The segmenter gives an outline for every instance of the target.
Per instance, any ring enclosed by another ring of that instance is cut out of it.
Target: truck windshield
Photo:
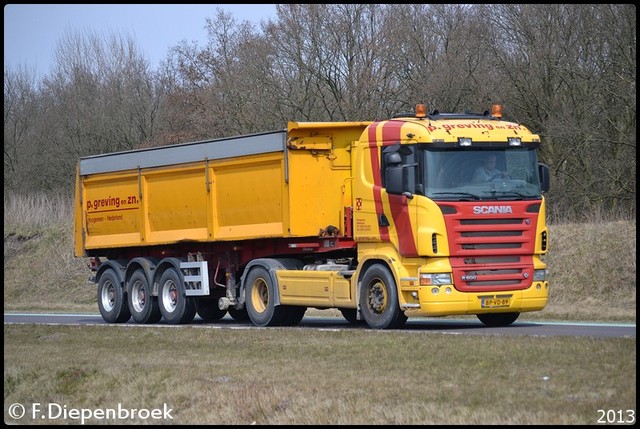
[[[505,200],[538,199],[542,196],[535,148],[492,148],[456,150],[446,149],[433,149],[422,145],[422,159],[419,163],[424,195],[435,200]]]

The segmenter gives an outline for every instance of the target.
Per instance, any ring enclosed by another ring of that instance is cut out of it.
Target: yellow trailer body
[[[85,256],[88,250],[157,245],[188,241],[217,241],[244,240],[260,238],[317,236],[320,230],[333,226],[339,229],[343,222],[344,210],[351,198],[351,146],[368,124],[356,122],[328,123],[297,123],[291,122],[287,131],[275,132],[88,157],[79,161],[76,198],[75,250],[76,256]]]

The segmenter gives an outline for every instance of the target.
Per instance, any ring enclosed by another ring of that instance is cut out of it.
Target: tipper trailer
[[[500,105],[482,114],[427,114],[422,104],[414,112],[375,122],[289,122],[286,130],[99,155],[80,158],[77,167],[74,218],[75,256],[89,258],[100,313],[106,322],[121,323],[133,318],[137,323],[190,323],[197,314],[206,321],[219,320],[228,313],[236,320],[249,320],[257,326],[291,326],[300,322],[308,308],[337,309],[351,323],[363,321],[373,329],[400,328],[410,316],[476,315],[488,327],[512,324],[522,312],[543,310],[548,297],[547,267],[543,260],[548,248],[544,192],[549,189],[549,168],[536,159],[540,138],[523,125],[503,120]],[[493,156],[499,173],[480,183],[474,174],[489,155]]]

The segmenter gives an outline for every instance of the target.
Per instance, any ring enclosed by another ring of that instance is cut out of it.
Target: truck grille
[[[533,280],[533,254],[535,242],[535,235],[539,206],[526,202],[512,202],[510,214],[477,215],[473,210],[474,204],[461,203],[455,206],[455,210],[444,210],[450,252],[454,286],[457,290],[471,292],[499,291],[527,289]]]

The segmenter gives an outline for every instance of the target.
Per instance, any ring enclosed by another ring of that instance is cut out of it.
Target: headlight
[[[424,286],[433,285],[439,285],[452,284],[451,277],[451,273],[420,273],[420,285]]]
[[[544,269],[539,269],[541,270],[534,270],[534,274],[533,281],[545,281],[547,276],[548,270]]]

